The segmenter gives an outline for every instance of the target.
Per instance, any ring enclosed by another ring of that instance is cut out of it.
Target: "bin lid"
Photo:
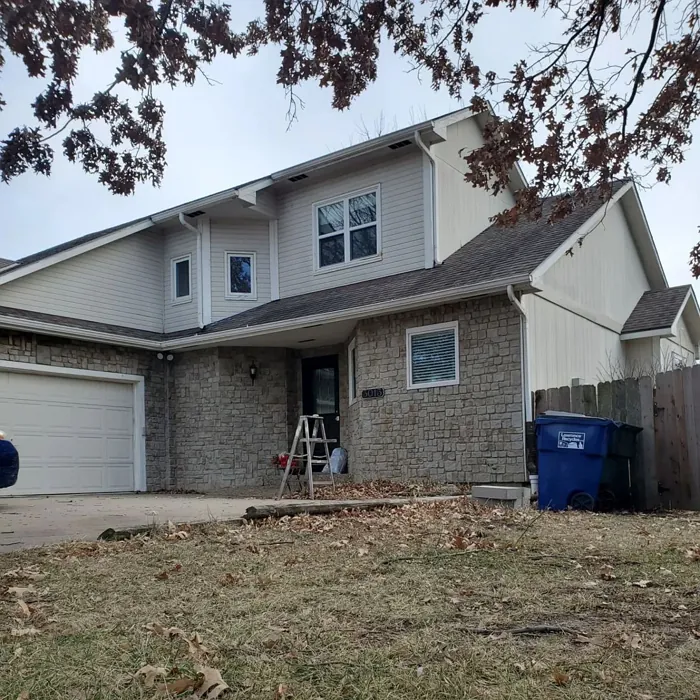
[[[606,427],[613,426],[619,429],[626,429],[641,433],[642,428],[608,418],[584,416],[579,414],[556,412],[547,412],[544,414],[536,417],[535,422],[537,426],[542,425],[562,424],[567,425],[576,425]]]

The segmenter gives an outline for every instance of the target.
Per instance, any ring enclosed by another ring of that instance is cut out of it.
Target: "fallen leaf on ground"
[[[601,572],[600,577],[602,580],[609,581],[615,580],[617,578],[616,575],[608,571],[605,571]]]
[[[162,667],[155,667],[151,665],[145,665],[137,671],[134,675],[135,678],[144,680],[142,681],[146,687],[153,687],[157,677],[165,677],[167,674],[167,670]]]
[[[189,678],[182,678],[180,679],[159,685],[158,690],[166,693],[169,695],[178,695],[187,691],[194,691],[199,685],[197,680]]]
[[[21,693],[17,696],[17,700],[29,700],[30,696],[28,691],[24,690],[20,692]]]
[[[243,580],[243,576],[239,574],[226,573],[219,582],[223,586],[232,586],[241,583]]]
[[[700,547],[694,547],[685,551],[685,557],[693,561],[700,561]]]
[[[649,587],[653,585],[653,582],[650,580],[640,580],[632,583],[633,586],[641,588],[645,588]]]
[[[370,552],[368,548],[361,547],[357,549],[358,557],[366,556]]]
[[[183,530],[179,530],[179,531],[171,533],[165,536],[165,540],[183,540],[189,538],[189,533]]]
[[[35,594],[37,592],[33,586],[29,586],[27,587],[10,587],[7,589],[7,593],[16,597],[22,599],[31,594]]]
[[[555,685],[560,686],[564,686],[568,684],[571,679],[569,675],[562,672],[557,671],[552,674],[551,678]]]
[[[220,696],[223,692],[230,688],[223,679],[219,670],[213,668],[201,666],[196,666],[195,670],[203,676],[201,682],[194,695],[202,700],[214,700]]]
[[[275,691],[274,700],[285,700],[291,697],[291,694],[289,688],[286,684],[279,684]]]
[[[40,630],[39,630],[34,627],[27,627],[25,628],[15,628],[11,629],[11,635],[15,637],[28,636],[32,636],[40,634]]]
[[[194,655],[201,654],[207,654],[209,650],[202,644],[202,640],[200,634],[196,631],[192,636],[188,638],[183,635],[183,639],[187,642],[189,649],[190,653]]]
[[[27,619],[31,616],[32,612],[26,602],[20,598],[17,601],[19,607],[24,618]]]
[[[153,577],[158,580],[166,580],[170,577],[167,571],[163,571]]]

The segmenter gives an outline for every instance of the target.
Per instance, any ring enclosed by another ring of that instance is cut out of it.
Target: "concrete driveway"
[[[117,495],[80,495],[25,497],[0,497],[0,554],[12,550],[71,540],[94,540],[107,528],[122,529],[174,522],[199,522],[240,518],[249,506],[275,503],[270,499],[209,497],[201,495],[177,494],[123,494]]]

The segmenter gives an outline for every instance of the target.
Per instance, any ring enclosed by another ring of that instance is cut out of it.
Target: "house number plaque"
[[[362,391],[361,395],[363,399],[380,398],[384,397],[385,393],[384,388],[372,388],[370,389],[366,389]]]

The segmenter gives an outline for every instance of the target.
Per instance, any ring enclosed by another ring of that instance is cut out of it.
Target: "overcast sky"
[[[435,92],[404,61],[385,50],[380,63],[379,78],[346,112],[340,113],[330,107],[330,92],[310,83],[299,90],[306,104],[291,127],[286,118],[287,105],[283,90],[274,83],[279,57],[273,49],[252,58],[218,59],[206,72],[222,84],[210,87],[203,79],[191,88],[184,87],[159,94],[166,104],[167,171],[160,189],[142,184],[133,197],[115,197],[79,168],[57,156],[51,178],[25,174],[8,185],[0,185],[0,256],[14,259],[70,239],[221,190],[357,142],[362,122],[371,128],[382,115],[388,124],[400,127],[462,107],[445,94]],[[687,262],[690,249],[697,242],[700,219],[700,146],[689,152],[685,164],[675,168],[671,186],[657,185],[641,197],[671,286],[692,282]],[[548,31],[557,31],[553,18],[539,19],[526,12],[511,16],[501,12],[485,27],[481,40],[475,47],[478,60],[504,70],[528,45],[540,41]],[[22,66],[10,60],[3,71],[0,87],[9,106],[0,114],[0,138],[15,126],[29,121],[29,106],[42,84],[25,78]],[[107,85],[113,72],[113,56],[91,57],[82,63],[78,92],[89,95]],[[236,7],[243,17],[256,13],[259,0],[240,0]]]

